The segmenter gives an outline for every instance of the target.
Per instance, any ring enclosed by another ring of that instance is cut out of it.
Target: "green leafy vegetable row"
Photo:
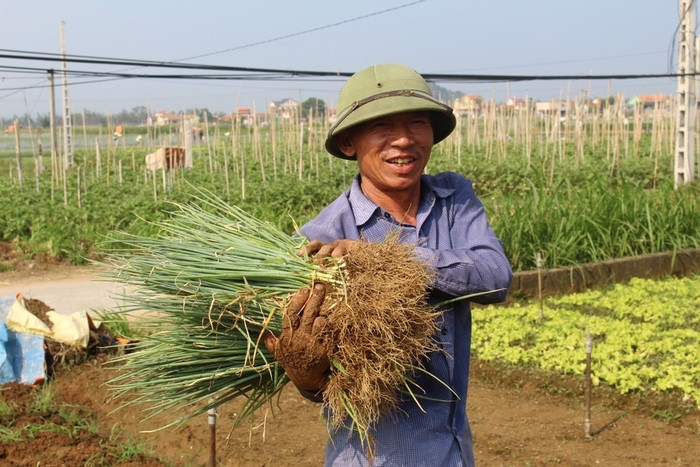
[[[473,349],[479,359],[533,367],[543,370],[581,376],[585,371],[586,358],[585,343],[587,332],[593,336],[592,371],[594,385],[604,382],[624,393],[632,392],[680,390],[685,398],[693,401],[700,407],[700,296],[700,275],[691,277],[660,280],[633,279],[627,284],[618,284],[605,290],[594,290],[545,300],[543,310],[545,318],[541,323],[539,303],[518,304],[511,307],[490,306],[474,310]]]

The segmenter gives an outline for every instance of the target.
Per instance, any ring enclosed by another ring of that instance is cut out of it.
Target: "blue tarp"
[[[45,379],[45,366],[44,337],[25,333],[17,333],[7,328],[6,319],[10,311],[15,299],[0,299],[0,384],[19,382],[26,384],[33,384]]]

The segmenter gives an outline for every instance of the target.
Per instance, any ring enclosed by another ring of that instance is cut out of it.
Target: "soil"
[[[173,420],[171,416],[142,420],[142,414],[133,409],[120,410],[105,382],[117,373],[104,363],[108,357],[98,354],[82,362],[58,368],[50,381],[37,387],[14,384],[0,386],[0,407],[14,407],[10,414],[0,413],[0,464],[14,466],[59,465],[63,466],[90,465],[154,466],[159,465],[208,465],[211,453],[215,452],[217,466],[322,465],[327,434],[318,405],[305,400],[290,385],[283,391],[277,405],[261,410],[254,424],[232,428],[232,422],[241,403],[235,401],[224,404],[218,408],[214,447],[207,417],[201,416],[177,428],[148,432]],[[696,406],[671,395],[651,394],[622,396],[607,387],[593,388],[590,436],[585,436],[584,421],[586,416],[583,382],[556,375],[546,375],[522,369],[493,366],[473,359],[470,383],[468,409],[473,433],[476,462],[480,466],[559,465],[576,466],[700,465],[700,412]],[[83,269],[53,264],[20,267],[0,274],[0,281],[8,274],[16,281],[23,274],[35,276],[38,271],[47,279],[84,273]],[[17,441],[5,440],[3,428],[33,427],[52,426],[53,430],[44,430]],[[36,400],[44,391],[50,391],[52,404],[46,410],[38,410]],[[61,415],[60,407],[69,408],[78,415],[77,421]]]

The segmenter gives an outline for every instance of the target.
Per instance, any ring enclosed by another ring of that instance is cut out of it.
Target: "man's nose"
[[[392,142],[397,145],[403,145],[413,143],[415,136],[409,125],[401,124],[397,124],[392,127]]]

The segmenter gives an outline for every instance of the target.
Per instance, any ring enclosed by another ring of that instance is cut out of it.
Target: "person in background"
[[[357,162],[359,173],[345,192],[299,230],[309,240],[306,253],[320,257],[342,257],[359,241],[381,242],[390,233],[399,230],[402,241],[415,245],[415,253],[435,270],[436,276],[431,286],[430,304],[438,304],[454,297],[483,293],[470,300],[480,303],[494,303],[504,301],[512,279],[512,270],[501,243],[490,226],[483,206],[473,190],[470,180],[452,171],[429,175],[424,173],[434,145],[447,137],[455,129],[456,120],[451,108],[435,99],[423,77],[411,68],[397,64],[378,64],[359,71],[347,80],[339,94],[337,119],[328,132],[325,147],[333,156]],[[415,381],[426,392],[420,408],[409,396],[404,399],[396,413],[379,421],[373,429],[375,459],[369,460],[358,437],[350,428],[331,433],[325,454],[325,465],[474,466],[471,431],[467,420],[466,405],[470,360],[471,314],[469,301],[461,300],[442,306],[437,336],[439,350],[430,353],[425,364],[426,370],[441,381],[422,374],[415,375]],[[289,324],[277,338],[270,336],[265,343],[301,393],[311,400],[321,401],[328,374],[327,344],[314,337],[314,326],[320,323],[319,309],[323,299],[323,286],[318,286],[298,292],[287,309]]]

